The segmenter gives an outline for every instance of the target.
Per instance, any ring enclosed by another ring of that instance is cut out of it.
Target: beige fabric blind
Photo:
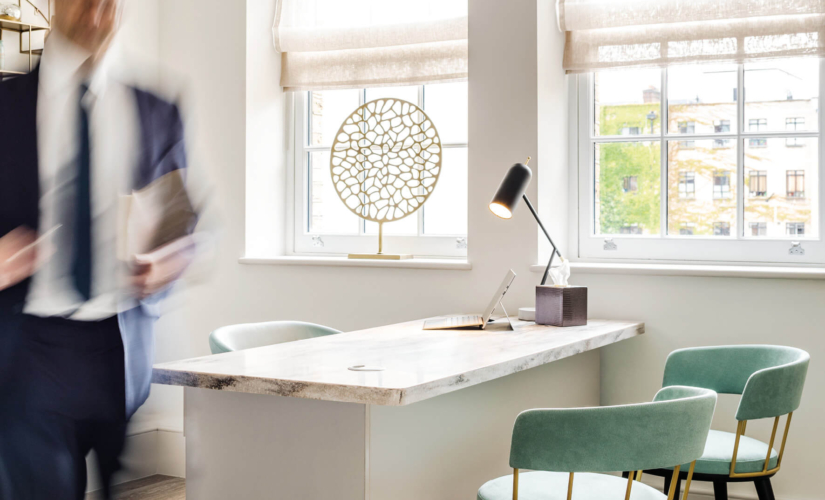
[[[682,63],[708,61],[743,61],[768,58],[825,55],[825,0],[656,0],[557,0],[558,25],[566,36],[563,66],[568,73],[585,72],[608,68],[661,66]]]
[[[282,58],[281,84],[287,91],[357,88],[392,85],[409,85],[466,79],[468,74],[468,43],[467,0],[279,0],[273,31],[274,43]]]

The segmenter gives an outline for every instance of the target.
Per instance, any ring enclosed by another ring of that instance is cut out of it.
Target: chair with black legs
[[[753,482],[760,500],[775,500],[770,480],[780,469],[793,413],[799,407],[809,361],[808,353],[797,348],[763,345],[689,348],[675,351],[667,358],[663,386],[691,386],[711,389],[721,394],[736,394],[742,396],[735,417],[738,422],[736,433],[710,430],[703,456],[696,461],[692,481],[713,482],[715,500],[727,500],[727,484],[735,482]],[[772,431],[768,443],[745,435],[748,420],[773,418]],[[672,468],[644,471],[665,478],[665,492],[671,487]],[[678,495],[681,481],[687,477],[683,471],[676,480],[675,489]],[[782,415],[786,417],[783,426],[779,426]],[[775,443],[779,445],[779,452],[774,447]],[[781,433],[781,443],[776,442]]]

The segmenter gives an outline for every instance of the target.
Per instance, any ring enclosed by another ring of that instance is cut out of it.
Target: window
[[[787,198],[805,198],[805,170],[788,170],[786,174]]]
[[[757,237],[761,236],[765,236],[767,232],[767,224],[764,222],[749,222],[748,225],[750,236]]]
[[[767,119],[763,118],[758,118],[754,119],[748,119],[748,132],[754,132],[767,131]],[[753,148],[757,148],[766,147],[767,143],[766,139],[762,138],[748,138],[749,143],[749,147]]]
[[[748,119],[748,132],[754,132],[767,131],[767,119],[763,118],[758,118],[754,119]]]
[[[748,178],[749,188],[749,193],[751,197],[761,197],[767,195],[767,171],[751,171]]]
[[[294,92],[295,169],[294,246],[296,253],[373,253],[377,251],[378,224],[362,220],[350,211],[339,198],[331,180],[330,167],[330,149],[341,122],[360,105],[379,98],[394,97],[417,104],[425,111],[437,127],[442,143],[442,167],[436,187],[422,208],[406,218],[384,225],[384,247],[386,251],[425,256],[466,256],[468,143],[467,138],[467,83],[461,82],[418,86],[301,92]]]
[[[786,118],[785,122],[786,124],[786,131],[792,131],[805,130],[805,119],[800,117],[794,117],[792,118]],[[786,147],[800,147],[804,144],[796,138],[792,137],[786,138]]]
[[[638,224],[632,224],[630,225],[624,225],[620,230],[620,234],[632,234],[637,235],[642,234],[642,231]]]
[[[713,177],[713,199],[729,199],[731,194],[730,183],[730,171],[715,171]]]
[[[713,223],[713,236],[730,236],[730,223],[723,221],[718,221]]]
[[[721,133],[730,133],[730,120],[718,120],[714,122],[714,132],[718,134]]]
[[[684,121],[682,122],[678,122],[678,128],[680,134],[695,134],[695,122],[691,121]]]
[[[637,191],[637,176],[628,176],[623,178],[623,189],[625,193],[633,192]]]
[[[679,198],[695,198],[695,172],[679,172]]]
[[[624,126],[621,131],[621,135],[640,135],[640,128],[638,127],[630,127]]]
[[[730,131],[730,120],[715,120],[714,123],[714,133],[718,134],[729,133]],[[730,147],[730,141],[726,139],[714,139],[714,148],[726,148]]]
[[[800,58],[729,64],[678,65],[660,69],[617,69],[576,76],[578,152],[573,156],[579,169],[576,179],[579,212],[577,219],[578,254],[580,258],[736,262],[825,263],[825,241],[820,240],[820,140],[823,118],[818,108],[823,84],[819,59]],[[805,256],[788,254],[790,239],[805,238]],[[637,178],[637,189],[631,197],[624,194],[624,179],[633,176]],[[787,233],[788,223],[804,223],[803,235]],[[620,133],[625,126],[640,126],[640,136],[625,136]],[[629,238],[625,228],[637,224],[642,237]],[[794,122],[794,130],[784,128],[788,116],[805,118]],[[786,148],[787,138],[804,147]],[[652,88],[661,91],[652,97],[643,91]],[[788,88],[792,88],[793,100],[785,100]]]
[[[801,222],[791,222],[786,224],[786,235],[805,235],[805,223]]]

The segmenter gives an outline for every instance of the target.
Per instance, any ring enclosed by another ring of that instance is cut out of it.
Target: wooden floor
[[[114,500],[185,500],[185,479],[175,477],[160,475],[156,475],[119,485],[113,488]],[[103,496],[98,492],[94,492],[86,495],[86,500],[102,500]]]

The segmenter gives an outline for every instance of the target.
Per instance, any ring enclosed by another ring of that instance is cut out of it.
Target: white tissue
[[[550,275],[553,282],[554,286],[561,287],[565,287],[569,286],[568,281],[570,274],[570,268],[569,261],[561,257],[560,256],[561,263],[556,267],[550,268]]]

